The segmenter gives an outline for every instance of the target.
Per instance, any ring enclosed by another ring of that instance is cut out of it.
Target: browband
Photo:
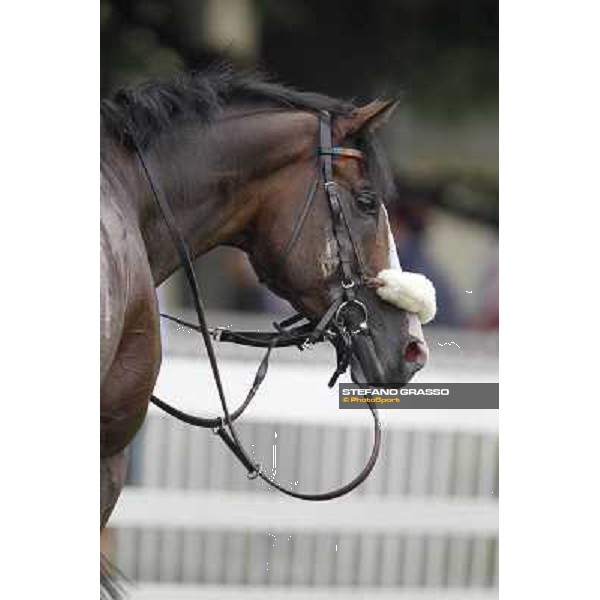
[[[335,146],[328,148],[319,148],[318,152],[319,155],[323,155],[340,156],[364,161],[364,153],[357,149]]]

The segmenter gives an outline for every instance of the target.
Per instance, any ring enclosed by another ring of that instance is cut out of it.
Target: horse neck
[[[254,216],[265,196],[265,191],[276,172],[311,150],[314,140],[311,123],[316,123],[315,117],[306,113],[288,112],[272,112],[246,117],[231,115],[205,128],[187,127],[174,133],[143,155],[155,189],[169,204],[193,259],[222,244],[241,246]],[[138,163],[138,180],[134,186],[145,191],[134,195],[137,217],[156,286],[180,267],[180,261],[176,250],[142,167]]]

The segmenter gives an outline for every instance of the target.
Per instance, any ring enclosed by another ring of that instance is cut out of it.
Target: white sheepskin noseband
[[[376,293],[385,301],[403,310],[417,315],[422,324],[432,321],[436,313],[436,298],[435,289],[431,281],[424,275],[417,273],[403,271],[397,268],[381,270],[376,278],[378,282],[384,284],[376,289]]]
[[[376,278],[378,285],[375,292],[385,301],[407,312],[416,314],[423,325],[434,319],[436,312],[436,298],[435,289],[431,281],[424,275],[417,273],[403,271],[399,259],[394,238],[392,234],[386,209],[382,207],[388,233],[388,268],[380,271]]]

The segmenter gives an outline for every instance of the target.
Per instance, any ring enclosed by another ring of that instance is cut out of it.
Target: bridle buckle
[[[311,350],[315,347],[315,342],[309,337],[307,337],[305,341],[302,343],[301,348],[303,350]]]
[[[210,330],[210,334],[214,341],[218,342],[222,340],[221,339],[223,333],[226,329],[226,328],[222,326],[218,326]]]
[[[357,329],[351,332],[353,334],[358,334],[362,333],[366,334],[369,330],[368,324],[365,320],[358,325]]]
[[[255,463],[254,468],[255,466],[254,470],[247,473],[247,477],[249,480],[253,480],[260,476],[263,468],[261,463]]]

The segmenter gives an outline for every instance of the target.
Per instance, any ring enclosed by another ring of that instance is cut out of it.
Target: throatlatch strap
[[[283,267],[298,239],[303,228],[303,226],[312,206],[319,180],[318,172],[312,182],[301,212],[296,220],[296,224],[292,233],[283,251],[277,258],[273,267],[273,274],[269,278],[270,281],[275,281],[279,273]]]

